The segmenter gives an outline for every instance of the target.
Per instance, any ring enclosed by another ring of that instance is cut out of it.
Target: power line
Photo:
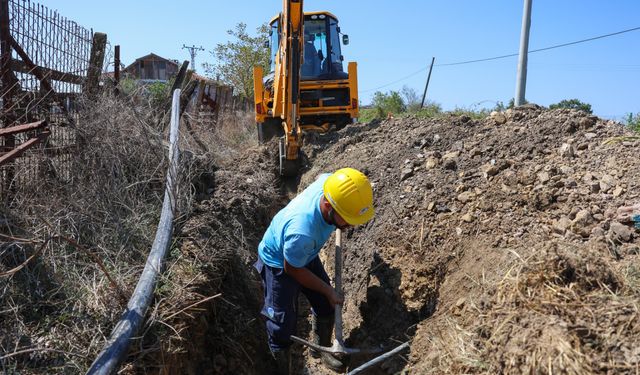
[[[533,53],[555,49],[591,41],[640,30],[640,27],[635,27],[629,29],[580,40],[546,47],[528,51],[528,53]],[[495,60],[518,56],[518,53],[509,54],[487,58],[470,60],[452,63],[436,64],[433,66],[438,67],[462,65]],[[426,67],[390,83],[371,89],[361,91],[359,92],[364,93],[376,90],[390,86],[405,80],[414,76],[427,70]]]
[[[361,93],[368,92],[376,90],[390,86],[405,80],[414,76],[421,72],[426,71],[426,68],[421,68],[421,69],[404,77],[392,82],[378,87],[373,89],[364,90],[360,91]]]
[[[634,28],[625,30],[617,32],[594,37],[580,40],[572,42],[560,44],[548,47],[533,50],[529,50],[528,53],[534,53],[554,49],[568,46],[582,43],[604,38],[630,32],[640,30],[640,27],[636,27]],[[472,63],[488,61],[500,59],[511,57],[518,56],[518,53],[482,59],[472,60],[453,63],[442,64],[438,64],[435,66],[450,66],[468,64]]]
[[[640,27],[636,27],[630,29],[603,35],[595,37],[585,39],[573,42],[566,43],[549,47],[528,51],[531,53],[543,51],[567,46],[586,42],[595,40],[626,33],[634,31],[640,30]]]

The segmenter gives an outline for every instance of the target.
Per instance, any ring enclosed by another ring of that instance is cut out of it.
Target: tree
[[[384,118],[387,114],[391,113],[396,114],[401,113],[406,111],[406,106],[400,94],[396,91],[391,91],[388,93],[383,93],[378,91],[374,93],[372,101],[372,106],[377,109],[377,113],[379,118]]]
[[[626,120],[626,125],[630,127],[630,128],[638,133],[640,133],[640,113],[635,114],[635,115],[632,113],[628,113]]]
[[[264,47],[264,43],[268,41],[269,33],[269,29],[268,25],[264,24],[256,29],[257,36],[252,36],[247,33],[246,24],[242,23],[238,23],[234,30],[228,30],[227,33],[233,38],[225,43],[219,44],[214,48],[214,56],[217,61],[213,66],[206,67],[206,73],[212,77],[218,77],[221,81],[234,87],[234,88],[239,95],[248,99],[253,99],[253,67],[260,65],[268,72],[270,54],[268,49]]]
[[[419,110],[421,105],[421,100],[418,95],[416,91],[412,88],[405,85],[401,90],[401,95],[403,98],[409,112],[415,112]]]
[[[551,109],[574,109],[581,110],[589,114],[592,114],[592,110],[591,105],[583,102],[577,99],[573,99],[567,100],[565,99],[556,104],[552,104],[548,107]]]

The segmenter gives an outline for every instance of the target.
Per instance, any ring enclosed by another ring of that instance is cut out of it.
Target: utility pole
[[[431,75],[433,66],[434,65],[435,57],[432,57],[432,60],[429,71],[428,76],[425,87],[420,108],[422,109],[424,106],[425,101],[428,87]]]
[[[196,71],[195,56],[196,58],[197,51],[204,51],[204,49],[202,46],[198,47],[194,46],[196,45],[188,46],[187,46],[183,44],[182,50],[183,49],[188,49],[190,53],[191,59],[191,65],[194,72]]]
[[[516,91],[514,99],[514,105],[517,106],[524,104],[525,100],[526,85],[527,71],[529,38],[531,22],[531,16],[532,0],[524,0],[524,8],[523,12],[521,36],[518,67],[516,87]]]

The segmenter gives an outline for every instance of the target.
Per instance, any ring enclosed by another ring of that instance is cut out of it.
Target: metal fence
[[[29,0],[0,0],[0,69],[1,73],[0,86],[1,99],[0,106],[0,127],[5,129],[42,120],[46,120],[49,128],[39,128],[15,134],[0,136],[0,194],[5,197],[10,190],[28,189],[42,173],[53,174],[58,178],[68,179],[70,175],[69,154],[76,144],[75,125],[77,121],[76,102],[79,95],[91,89],[92,80],[96,86],[102,66],[106,36],[100,33],[102,45],[96,45],[96,34],[63,17],[56,12]],[[26,150],[19,150],[35,138],[41,139]]]

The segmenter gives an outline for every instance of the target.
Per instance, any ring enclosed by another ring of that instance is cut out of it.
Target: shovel
[[[318,345],[296,336],[290,336],[291,340],[307,346],[317,351],[346,355],[361,353],[364,354],[374,354],[383,352],[383,347],[363,349],[346,347],[344,343],[343,336],[342,306],[336,306],[335,311],[335,338],[331,347],[327,347]],[[342,296],[342,259],[341,230],[337,228],[336,233],[335,260],[335,290]]]

